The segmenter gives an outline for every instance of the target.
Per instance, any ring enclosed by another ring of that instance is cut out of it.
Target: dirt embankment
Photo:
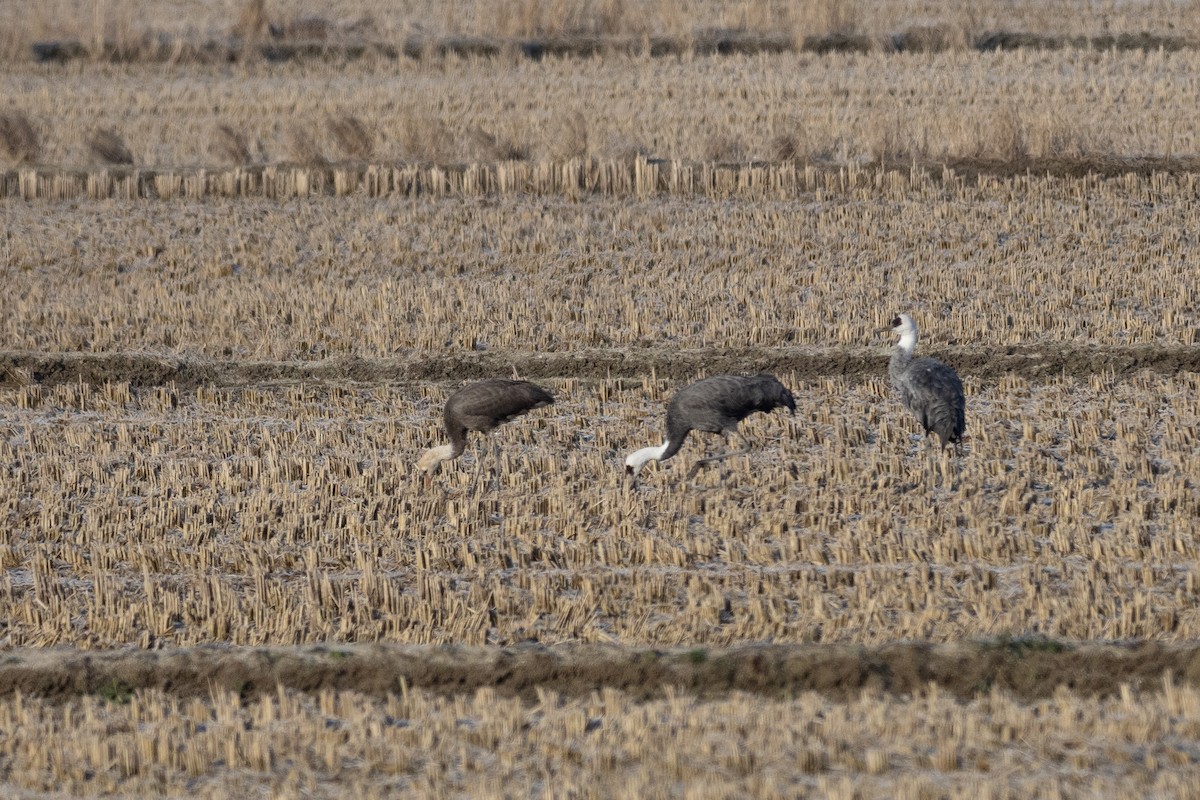
[[[528,379],[579,378],[586,379],[639,378],[652,373],[664,378],[685,379],[705,374],[772,372],[808,379],[839,376],[860,380],[885,375],[888,356],[883,348],[808,350],[793,348],[717,348],[674,350],[658,349],[619,349],[540,353],[508,351],[417,353],[391,358],[333,358],[317,361],[258,362],[189,360],[131,353],[60,353],[0,352],[0,385],[29,381],[43,385],[125,383],[138,387],[167,386],[190,389],[200,386],[240,386],[273,383],[344,382],[370,384],[404,381],[466,380],[516,373]],[[1124,347],[1038,346],[1032,347],[960,348],[928,352],[954,365],[961,375],[987,381],[1009,374],[1033,380],[1063,375],[1079,378],[1101,373],[1122,377],[1144,370],[1166,374],[1200,371],[1200,347]]]
[[[545,646],[532,644],[501,648],[455,646],[345,645],[245,648],[210,646],[162,651],[19,650],[8,653],[0,665],[0,692],[56,698],[153,688],[182,695],[205,695],[216,689],[251,694],[274,691],[278,686],[304,691],[352,690],[375,695],[415,688],[455,694],[491,686],[504,695],[534,700],[539,689],[577,696],[608,686],[641,698],[655,697],[672,687],[706,696],[736,691],[787,696],[811,690],[844,700],[868,689],[908,695],[933,684],[963,700],[996,687],[1026,700],[1048,696],[1061,686],[1087,696],[1117,694],[1123,684],[1150,691],[1163,686],[1164,675],[1176,682],[1200,685],[1200,645],[1176,646],[1150,642],[1135,645],[1067,644],[1036,638],[931,645],[910,642],[873,648],[844,645],[749,645],[725,649],[654,649],[600,645]]]
[[[448,56],[490,58],[511,54],[537,61],[549,57],[591,58],[606,55],[647,55],[654,57],[749,55],[799,52],[816,54],[890,52],[939,52],[964,49],[976,51],[1088,49],[1102,51],[1173,52],[1195,48],[1198,44],[1189,38],[1165,34],[1139,33],[1067,36],[1016,31],[990,31],[966,40],[950,26],[917,26],[888,35],[833,33],[799,38],[789,31],[759,32],[717,28],[699,31],[687,36],[645,35],[564,35],[509,39],[478,36],[410,37],[400,41],[364,38],[326,23],[317,29],[290,34],[284,26],[272,27],[267,37],[196,40],[149,34],[124,41],[84,42],[73,38],[32,42],[28,55],[38,63],[86,60],[119,63],[223,63],[256,58],[272,62],[357,60],[362,58],[423,60]]]

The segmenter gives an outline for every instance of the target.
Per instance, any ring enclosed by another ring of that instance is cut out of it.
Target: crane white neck
[[[668,441],[657,447],[649,447],[638,450],[630,454],[625,461],[626,465],[636,476],[648,461],[661,459],[669,445]]]
[[[902,332],[897,346],[907,354],[911,356],[914,351],[917,338],[917,331],[911,328]]]
[[[424,452],[417,463],[418,468],[426,472],[430,472],[437,467],[438,464],[452,457],[453,451],[453,445],[445,445],[432,448]]]

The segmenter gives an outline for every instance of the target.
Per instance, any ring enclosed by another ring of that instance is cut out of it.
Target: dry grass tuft
[[[21,367],[8,364],[0,364],[0,385],[21,387],[29,384],[33,381],[29,370]]]
[[[577,111],[561,116],[558,121],[560,130],[557,136],[553,137],[551,145],[549,149],[551,157],[562,160],[584,158],[589,155],[589,133],[587,120],[581,112]]]
[[[513,37],[549,37],[614,35],[628,31],[633,20],[626,0],[521,0],[513,7],[507,4],[496,11],[493,30],[502,35]]]
[[[466,132],[468,140],[475,158],[483,161],[525,161],[530,158],[531,150],[529,144],[521,144],[510,138],[489,132],[480,127],[473,127]]]
[[[460,157],[455,147],[455,138],[449,126],[442,119],[423,117],[406,117],[399,123],[399,156],[402,160],[438,164],[447,163],[455,160]]]
[[[805,36],[824,35],[849,36],[859,32],[865,14],[858,0],[801,0],[790,9],[790,18],[795,21],[798,30]]]
[[[254,40],[268,32],[269,21],[265,8],[265,0],[246,0],[231,30],[232,36],[247,40]]]
[[[97,128],[88,136],[86,143],[89,153],[95,158],[107,164],[122,165],[133,165],[134,157],[121,134],[112,128]]]
[[[243,166],[253,163],[253,156],[245,134],[235,130],[227,124],[220,124],[214,130],[210,146],[210,152],[223,162],[236,166]]]
[[[370,161],[374,155],[375,149],[375,135],[361,119],[356,116],[350,115],[339,117],[330,117],[328,121],[328,130],[345,158],[360,161]]]
[[[810,157],[809,137],[805,126],[797,120],[789,119],[780,125],[780,131],[768,144],[766,155],[768,159],[776,163],[801,162]]]
[[[929,144],[923,137],[924,132],[915,132],[897,117],[876,130],[876,140],[872,149],[872,159],[878,163],[885,164],[910,163],[925,163],[931,156]]]
[[[301,165],[313,167],[324,167],[329,163],[322,151],[315,132],[310,126],[299,123],[292,126],[289,133],[288,143],[288,155],[291,162]]]
[[[1028,124],[1023,120],[1018,112],[1010,108],[996,112],[990,125],[981,131],[977,152],[980,156],[996,158],[1008,161],[1019,161],[1027,159],[1031,154],[1030,132]]]
[[[18,112],[0,114],[0,149],[9,163],[15,165],[37,163],[41,150],[37,132],[27,116]]]
[[[707,140],[701,157],[706,161],[717,163],[740,163],[748,160],[748,151],[743,141],[737,135],[730,133],[715,133]]]
[[[951,50],[965,50],[973,44],[970,35],[962,25],[938,24],[911,27],[891,37],[892,47],[899,52],[930,53],[939,53]]]

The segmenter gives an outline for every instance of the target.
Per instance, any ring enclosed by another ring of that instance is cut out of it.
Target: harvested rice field
[[[252,2],[49,4],[18,19],[0,10],[0,794],[22,798],[127,797],[1189,797],[1200,778],[1200,347],[1195,296],[1200,155],[1195,99],[1200,19],[1192,5],[1028,4],[618,2],[393,4],[343,0],[307,9]],[[794,394],[797,410],[751,415],[741,425],[752,451],[688,472],[726,444],[695,432],[677,456],[627,477],[625,456],[664,441],[667,399],[699,377],[773,372]],[[966,386],[966,438],[960,453],[938,451],[888,383],[892,335],[872,332],[904,311],[922,328],[917,350],[954,366]],[[415,467],[424,450],[447,443],[441,409],[460,386],[488,376],[534,380],[556,400],[470,442],[464,455],[427,475]]]

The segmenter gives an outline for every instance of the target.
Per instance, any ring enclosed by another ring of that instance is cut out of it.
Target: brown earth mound
[[[33,42],[29,55],[39,63],[85,59],[124,63],[226,63],[256,56],[274,63],[301,60],[356,60],[368,57],[394,60],[402,57],[417,60],[449,56],[487,58],[513,53],[535,60],[550,57],[590,58],[609,54],[647,54],[653,57],[768,54],[785,52],[832,53],[868,53],[873,51],[934,52],[965,48],[977,51],[1087,49],[1105,51],[1177,51],[1196,47],[1196,43],[1184,37],[1147,33],[1087,36],[1068,36],[1009,31],[988,32],[967,43],[946,27],[917,26],[885,37],[854,33],[834,33],[798,39],[789,32],[761,32],[719,28],[701,31],[687,37],[629,35],[564,35],[512,40],[473,36],[411,37],[401,42],[360,39],[325,30],[319,35],[289,35],[281,28],[265,41],[249,41],[238,38],[200,41],[147,34],[139,40],[86,43],[73,39]]]
[[[1024,700],[1047,696],[1062,687],[1089,697],[1117,694],[1123,685],[1147,690],[1162,686],[1164,675],[1193,685],[1200,684],[1200,647],[1145,643],[1132,645],[1068,644],[1035,638],[935,645],[908,642],[877,647],[804,645],[796,646],[750,645],[726,649],[651,649],[596,645],[550,647],[534,644],[502,648],[453,646],[349,645],[255,648],[212,646],[162,651],[126,650],[100,652],[32,649],[9,652],[0,667],[0,692],[55,698],[148,688],[184,695],[206,695],[217,689],[250,694],[273,691],[279,686],[303,691],[350,690],[377,695],[417,688],[459,694],[491,686],[502,694],[532,700],[540,689],[576,696],[606,687],[618,689],[638,698],[657,697],[671,686],[710,697],[735,690],[780,697],[813,690],[843,700],[867,689],[908,695],[934,684],[963,700],[996,687]]]
[[[886,374],[887,352],[882,348],[803,350],[796,348],[710,348],[691,350],[649,349],[625,350],[582,350],[547,353],[512,351],[417,353],[390,359],[337,358],[315,361],[268,362],[198,361],[129,353],[63,353],[0,352],[0,383],[30,381],[44,385],[126,383],[136,387],[170,385],[185,390],[205,385],[238,386],[283,382],[346,382],[370,384],[400,381],[461,380],[516,373],[530,379],[569,378],[640,378],[652,372],[663,378],[685,379],[704,374],[770,372],[794,375],[802,379],[842,376],[852,379],[868,379]],[[1125,347],[1066,346],[956,348],[928,353],[953,365],[962,375],[988,381],[1007,374],[1039,380],[1059,375],[1078,377],[1108,373],[1120,378],[1144,370],[1167,374],[1200,371],[1200,348],[1135,346]]]

